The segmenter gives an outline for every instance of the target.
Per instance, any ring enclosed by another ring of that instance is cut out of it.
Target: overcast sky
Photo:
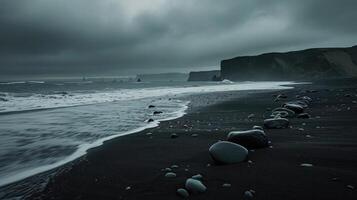
[[[312,47],[343,46],[357,45],[357,0],[351,0],[0,0],[0,76],[4,77],[31,76],[44,75],[48,76],[105,75],[119,76],[140,73],[148,73],[199,70],[218,68],[220,60],[242,55],[251,55],[273,51],[295,50]]]

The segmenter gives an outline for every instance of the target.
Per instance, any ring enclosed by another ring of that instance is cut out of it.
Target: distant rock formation
[[[353,77],[357,76],[357,46],[346,48],[318,48],[282,53],[270,53],[254,56],[243,56],[221,61],[221,79],[238,80],[305,80],[326,78],[349,77]]]
[[[220,70],[213,70],[211,71],[204,71],[190,72],[189,75],[188,81],[219,81],[221,80],[220,75]]]
[[[138,79],[140,79],[143,81],[186,81],[188,77],[188,74],[184,73],[160,73],[156,74],[139,74],[135,77]]]

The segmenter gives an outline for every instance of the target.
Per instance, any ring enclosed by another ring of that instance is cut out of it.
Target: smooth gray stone
[[[202,193],[206,191],[207,189],[205,185],[200,181],[195,179],[190,178],[188,179],[187,179],[185,184],[185,188],[192,193]]]
[[[168,178],[175,178],[176,177],[176,173],[170,172],[169,172],[165,174],[165,177]]]
[[[253,149],[264,148],[269,146],[268,139],[266,135],[263,130],[253,129],[252,130],[242,131],[233,131],[228,134],[227,139],[229,141],[243,146],[248,149]]]
[[[252,127],[254,129],[263,130],[263,127],[262,126],[258,126],[256,125]]]
[[[285,111],[276,111],[272,112],[271,118],[272,117],[280,117],[284,118],[289,117],[289,113]]]
[[[311,118],[311,116],[307,113],[302,113],[298,115],[297,118],[306,119]]]
[[[309,102],[302,100],[298,100],[289,102],[288,103],[300,105],[301,107],[306,108],[308,107],[308,104]]]
[[[196,174],[198,175],[195,175],[191,177],[193,179],[200,180],[204,177],[200,174]]]
[[[231,164],[238,163],[243,161],[247,159],[248,154],[248,150],[244,147],[240,145],[227,141],[219,141],[212,145],[209,149],[210,156],[211,156],[214,161],[219,164]]]
[[[305,101],[310,102],[313,101],[311,100],[313,99],[307,96],[302,96],[304,97],[302,97],[297,98]]]
[[[271,112],[273,113],[279,111],[284,111],[288,113],[288,117],[290,117],[290,118],[295,116],[296,114],[294,111],[287,108],[278,107],[280,108],[276,108]]]
[[[184,198],[188,198],[189,196],[189,194],[187,190],[182,188],[178,188],[180,189],[177,189],[177,194],[182,197]]]
[[[227,183],[223,183],[225,184],[222,184],[222,187],[228,188],[231,187],[231,184]]]
[[[244,200],[254,199],[252,198],[254,198],[254,194],[250,191],[245,191],[243,197]]]
[[[279,129],[288,128],[289,126],[289,120],[285,118],[272,118],[268,119],[265,119],[264,122],[264,127],[268,129]]]
[[[295,103],[286,103],[282,106],[293,111],[297,114],[303,113],[304,112],[304,108],[300,105]]]

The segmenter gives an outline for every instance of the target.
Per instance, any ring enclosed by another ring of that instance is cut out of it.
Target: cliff
[[[357,76],[357,46],[346,48],[318,48],[282,53],[270,53],[254,56],[243,56],[221,61],[221,79],[238,80],[305,80],[326,78],[347,77],[353,77]]]
[[[204,71],[190,72],[189,75],[188,81],[217,81],[221,80],[220,77],[220,70],[213,70],[211,71]]]

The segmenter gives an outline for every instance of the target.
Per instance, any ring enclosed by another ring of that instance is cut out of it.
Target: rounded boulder
[[[248,151],[245,147],[238,144],[227,141],[219,141],[212,145],[209,149],[209,153],[212,158],[216,163],[221,164],[233,164],[241,162],[245,160],[247,160],[246,159],[248,155]]]
[[[229,141],[240,145],[248,149],[253,149],[264,148],[269,146],[268,139],[264,131],[256,129],[251,129],[253,130],[241,131],[233,131],[228,134],[227,139]]]
[[[289,126],[289,120],[285,118],[273,118],[269,119],[265,119],[264,122],[264,127],[268,129],[279,129],[288,128]]]

